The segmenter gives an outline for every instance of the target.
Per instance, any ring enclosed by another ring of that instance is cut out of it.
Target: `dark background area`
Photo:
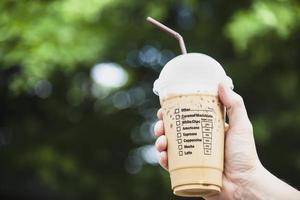
[[[170,186],[169,174],[158,166],[154,145],[153,126],[156,120],[156,112],[159,107],[158,97],[152,93],[152,85],[165,63],[180,53],[179,46],[175,40],[146,22],[145,18],[150,15],[184,35],[188,52],[199,52],[207,54],[219,61],[233,81],[237,92],[243,97],[254,127],[255,140],[260,158],[265,167],[278,177],[295,187],[300,187],[300,100],[300,1],[286,0],[223,1],[211,0],[167,1],[121,0],[22,0],[1,0],[0,5],[0,199],[64,199],[68,200],[91,199],[113,200],[118,199],[188,199],[173,196]]]

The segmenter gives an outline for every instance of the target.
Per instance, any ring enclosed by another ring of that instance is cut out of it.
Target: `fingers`
[[[249,120],[245,106],[242,97],[233,91],[226,85],[222,83],[219,86],[219,96],[222,102],[226,108],[229,121],[230,130],[239,130],[252,129],[252,126]]]
[[[160,108],[157,113],[157,115],[158,119],[162,120],[163,116],[163,110],[164,109]]]
[[[166,170],[168,170],[168,163],[167,152],[165,151],[163,151],[159,153],[159,162],[162,167]]]
[[[155,144],[156,148],[159,153],[159,164],[166,170],[168,170],[168,164],[167,151],[166,153],[167,149],[167,139],[165,135],[162,135],[158,137]]]
[[[157,121],[154,127],[154,133],[157,137],[164,134],[164,127],[162,119],[163,113],[163,112],[162,108],[160,108],[157,113],[157,118],[158,116],[159,121]]]
[[[158,137],[155,143],[155,145],[156,149],[160,152],[168,150],[167,149],[167,140],[165,135],[161,135],[163,136]]]
[[[158,136],[164,135],[164,127],[163,122],[164,121],[160,120],[158,121],[157,121],[154,127],[154,132],[155,136],[160,137]]]
[[[162,167],[166,170],[168,170],[168,166],[167,149],[167,139],[165,135],[164,129],[163,118],[163,110],[164,109],[160,108],[157,113],[157,116],[159,120],[155,125],[154,128],[154,132],[157,137],[158,137],[155,144],[157,151],[158,149],[159,155],[159,162]]]

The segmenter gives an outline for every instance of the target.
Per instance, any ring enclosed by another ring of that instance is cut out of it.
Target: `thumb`
[[[242,97],[230,89],[226,84],[222,83],[219,86],[219,95],[220,99],[226,108],[228,117],[229,119],[229,126],[231,131],[239,133],[244,133],[246,129],[247,130],[252,130],[252,126],[247,114],[247,113]]]

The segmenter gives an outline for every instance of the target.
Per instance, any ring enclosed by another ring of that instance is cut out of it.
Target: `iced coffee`
[[[165,65],[160,73],[159,77],[154,83],[153,92],[159,96],[160,102],[163,109],[163,118],[166,136],[168,143],[168,162],[172,188],[175,194],[181,196],[206,196],[215,194],[221,191],[222,187],[222,179],[224,156],[224,107],[221,103],[218,96],[218,87],[221,82],[233,89],[232,80],[226,74],[222,66],[215,60],[207,55],[199,53],[187,53],[183,39],[178,33],[151,18],[147,18],[148,21],[176,38],[179,42],[182,54],[172,59]]]
[[[206,94],[195,93],[183,95],[170,96],[161,100],[161,105],[163,109],[163,116],[165,131],[168,141],[168,159],[172,188],[175,194],[181,196],[200,196],[212,194],[220,191],[222,184],[222,178],[224,151],[224,109],[217,96]]]

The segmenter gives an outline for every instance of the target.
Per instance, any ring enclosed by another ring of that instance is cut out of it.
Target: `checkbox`
[[[201,123],[203,128],[212,128],[213,127],[212,122],[208,122],[202,121]]]
[[[211,138],[212,137],[212,133],[210,132],[203,132],[203,137]]]
[[[204,143],[212,144],[211,143],[211,138],[202,138],[204,139]]]
[[[179,156],[183,156],[183,151],[179,151]]]
[[[204,154],[206,155],[210,155],[211,153],[211,149],[204,149]]]
[[[177,137],[179,138],[183,135],[181,133],[177,133]]]
[[[180,125],[180,121],[176,121],[176,125],[179,126]]]
[[[178,145],[178,149],[181,150],[182,150],[183,146],[182,145]]]
[[[211,149],[211,144],[204,144],[204,149]]]
[[[202,126],[203,130],[202,128],[203,132],[212,132],[212,128],[203,128]]]
[[[181,131],[181,127],[179,126],[177,127],[176,128],[177,131]]]
[[[182,139],[179,139],[177,140],[179,145],[180,144],[182,143]]]
[[[179,108],[175,109],[175,113],[179,113],[179,109],[177,109]]]

